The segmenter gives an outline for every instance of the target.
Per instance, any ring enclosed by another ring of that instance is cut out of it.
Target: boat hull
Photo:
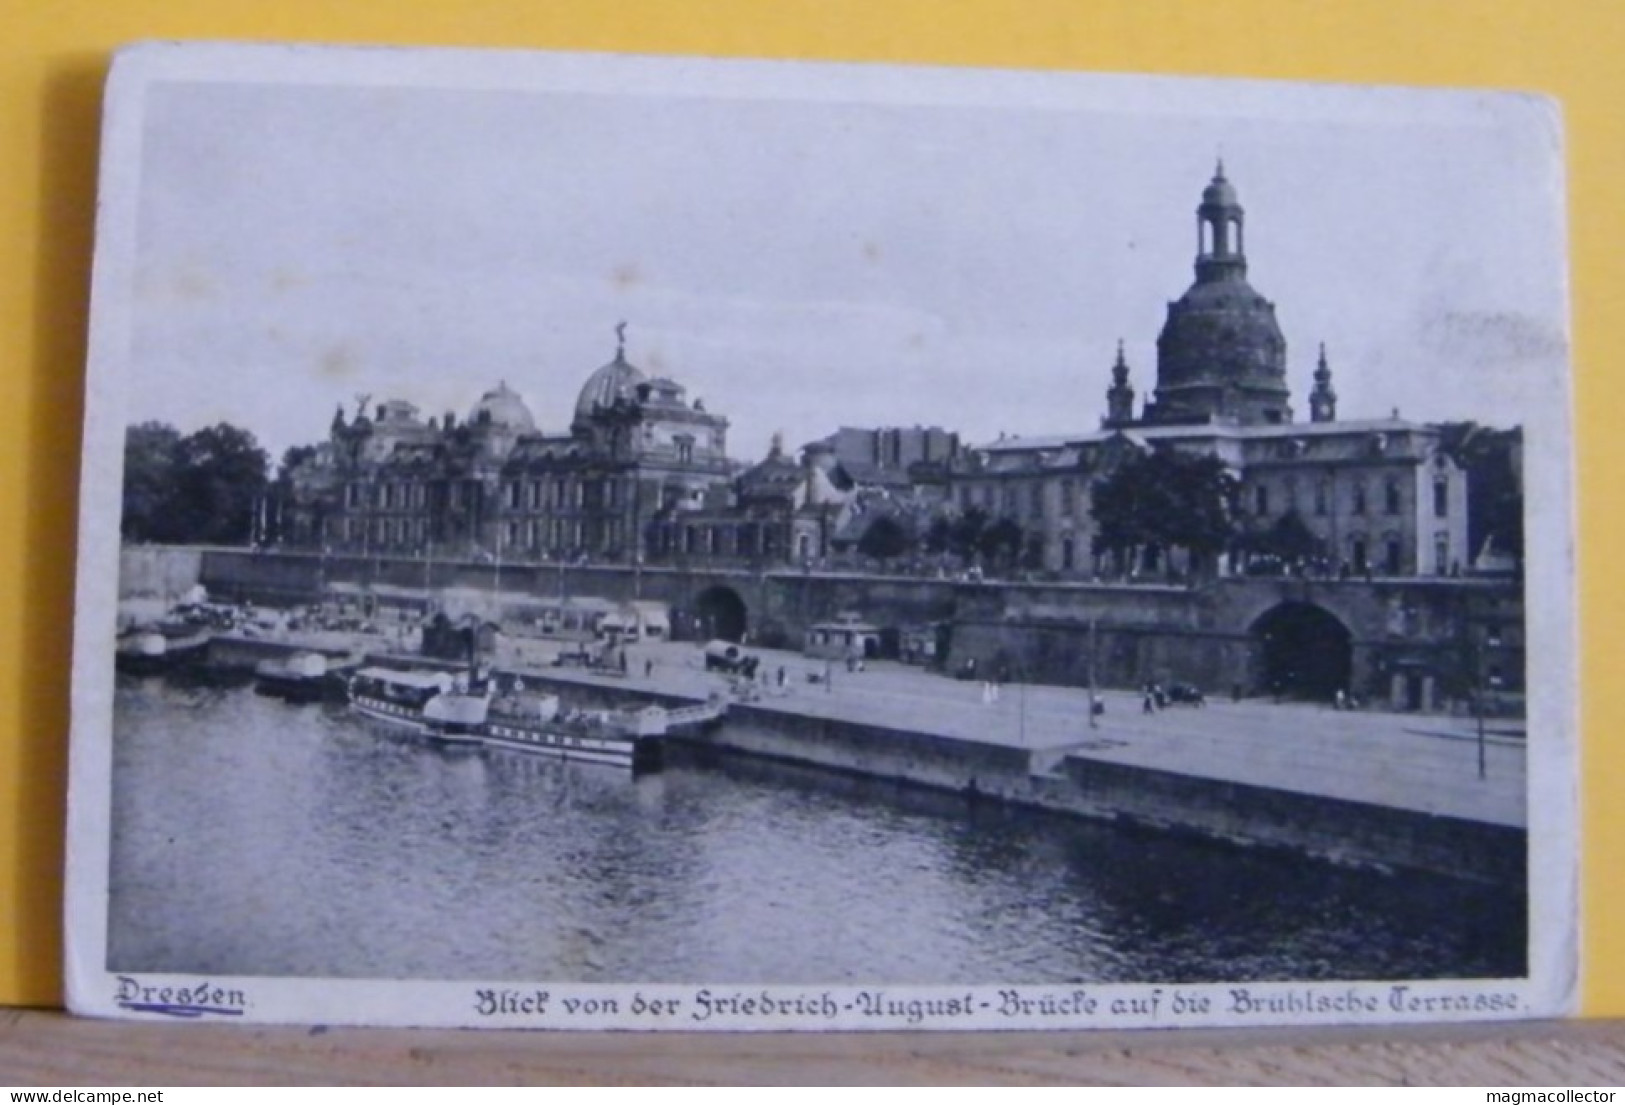
[[[133,675],[149,675],[160,674],[203,660],[211,637],[207,633],[184,637],[162,637],[160,646],[139,642],[121,642],[115,654],[115,671]]]
[[[367,719],[400,730],[432,738],[447,745],[477,747],[481,740],[481,726],[474,724],[463,724],[439,722],[426,719],[421,709],[406,705],[352,694],[348,700],[353,711]]]

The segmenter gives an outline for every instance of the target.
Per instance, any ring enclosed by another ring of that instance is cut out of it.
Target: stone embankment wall
[[[1192,835],[1241,846],[1278,848],[1356,866],[1414,869],[1517,887],[1523,885],[1528,838],[1523,830],[1237,784],[1073,756],[1045,755],[1039,764],[1023,749],[799,714],[766,705],[737,705],[719,728],[686,742],[719,754],[744,754],[867,777],[955,792],[978,800],[995,800],[1062,814],[1102,819]]]
[[[203,553],[198,549],[183,547],[127,545],[121,549],[119,598],[124,599],[157,600],[168,603],[175,602],[203,578]]]
[[[797,648],[807,627],[849,612],[890,630],[930,624],[949,626],[947,665],[1005,657],[1027,681],[1083,686],[1093,674],[1101,686],[1136,686],[1148,680],[1193,682],[1214,695],[1263,689],[1264,647],[1259,618],[1286,603],[1320,608],[1348,630],[1351,656],[1348,686],[1361,697],[1408,709],[1449,709],[1476,676],[1510,694],[1522,693],[1523,663],[1521,589],[1509,582],[1417,578],[1388,580],[1226,579],[1196,587],[1046,582],[985,582],[777,570],[644,568],[622,565],[497,564],[279,551],[159,549],[127,549],[124,592],[178,590],[199,577],[219,597],[285,605],[312,600],[331,584],[405,594],[449,590],[547,598],[653,599],[670,604],[674,632],[690,636],[705,622],[706,604],[724,595],[736,602],[753,644]],[[1411,703],[1401,683],[1417,672],[1423,702]],[[1097,626],[1091,649],[1089,623]]]

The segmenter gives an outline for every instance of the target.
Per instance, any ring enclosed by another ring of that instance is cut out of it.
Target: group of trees
[[[978,562],[997,567],[1032,566],[1024,553],[1031,545],[1024,530],[1016,521],[1007,517],[993,517],[981,507],[973,506],[955,516],[937,516],[924,534],[922,544],[924,551],[932,555],[951,555],[965,562]]]
[[[997,570],[1036,566],[1039,549],[1034,537],[1011,518],[995,518],[975,505],[961,513],[932,515],[929,519],[907,513],[880,513],[870,521],[853,547],[861,557],[884,564],[923,556],[935,559],[951,558],[965,564],[980,564]]]
[[[1230,547],[1236,535],[1234,504],[1239,485],[1235,476],[1219,457],[1210,455],[1192,456],[1165,449],[1132,455],[1108,475],[1094,483],[1092,513],[1097,528],[1092,542],[1094,552],[1126,559],[1145,547],[1162,551],[1181,547],[1190,554],[1193,567],[1207,564]]]
[[[1476,556],[1486,545],[1520,563],[1523,555],[1523,491],[1518,455],[1522,444],[1522,429],[1496,430],[1470,422],[1441,424],[1441,445],[1466,470],[1470,492],[1467,503],[1468,542],[1471,555]]]
[[[126,433],[121,536],[128,541],[162,543],[247,544],[254,538],[255,512],[267,488],[269,459],[251,433],[223,422],[183,436],[176,428],[160,422],[148,422],[130,427]]]

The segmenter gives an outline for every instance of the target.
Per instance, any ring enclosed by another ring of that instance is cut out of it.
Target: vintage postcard
[[[1561,120],[1554,104],[1522,95],[1037,73],[573,55],[150,43],[119,54],[108,85],[87,399],[73,711],[67,985],[75,1011],[137,1018],[600,1029],[1009,1029],[1406,1022],[1563,1015],[1577,994],[1577,759],[1570,386]]]

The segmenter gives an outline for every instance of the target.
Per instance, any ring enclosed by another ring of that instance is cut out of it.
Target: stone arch
[[[695,605],[701,636],[737,642],[743,640],[749,628],[749,612],[745,601],[735,589],[729,586],[718,584],[705,589],[697,597]]]
[[[1283,601],[1266,610],[1248,628],[1258,654],[1257,675],[1260,691],[1280,696],[1326,700],[1334,698],[1338,690],[1351,690],[1353,662],[1352,634],[1343,621],[1320,605],[1302,601]]]

